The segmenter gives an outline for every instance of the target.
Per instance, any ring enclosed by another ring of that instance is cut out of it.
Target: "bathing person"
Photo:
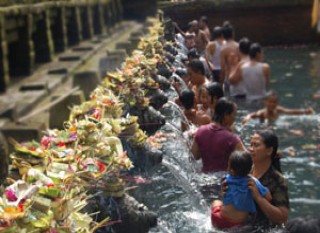
[[[226,41],[226,42],[221,50],[220,54],[221,72],[220,76],[221,78],[220,83],[223,84],[224,92],[226,96],[229,96],[229,82],[228,78],[230,74],[232,65],[233,65],[230,61],[229,55],[233,53],[239,56],[239,47],[238,43],[234,40],[234,30],[232,25],[227,21],[223,24],[222,28],[223,32],[223,36]]]
[[[199,22],[199,28],[204,32],[210,42],[211,36],[210,30],[208,24],[208,20],[207,16],[201,16]]]
[[[209,42],[209,39],[204,31],[199,28],[199,24],[197,20],[193,20],[192,23],[192,27],[193,31],[195,34],[195,47],[197,50],[200,56],[203,57],[205,56],[205,51],[206,47]]]
[[[195,95],[192,90],[186,89],[185,90],[184,89],[179,97],[179,99],[182,104],[184,108],[184,113],[189,122],[183,122],[182,120],[181,125],[182,131],[185,131],[189,129],[188,125],[191,123],[195,125],[195,126],[199,126],[207,124],[209,124],[211,121],[210,117],[205,114],[201,111],[197,111],[195,108]]]
[[[191,89],[195,94],[196,98],[196,102],[198,105],[199,101],[198,97],[199,95],[199,90],[201,86],[206,84],[210,82],[209,81],[205,75],[205,70],[203,64],[200,60],[196,59],[195,59],[188,63],[187,68],[188,75],[190,76]]]
[[[220,98],[217,102],[214,113],[212,118],[213,122],[207,125],[202,126],[196,131],[195,137],[193,141],[191,150],[195,159],[197,160],[202,159],[202,172],[206,173],[222,171],[226,171],[229,157],[232,152],[236,150],[245,150],[245,149],[239,137],[230,131],[233,125],[236,115],[237,108],[234,103],[225,98]]]
[[[278,138],[272,130],[262,130],[256,132],[251,138],[251,145],[249,149],[253,163],[253,167],[251,175],[259,180],[261,184],[268,188],[270,190],[272,198],[271,202],[267,201],[259,192],[256,183],[253,179],[249,179],[249,188],[257,205],[257,213],[251,221],[253,225],[257,224],[258,225],[269,226],[280,225],[287,222],[289,210],[289,206],[288,185],[287,180],[283,177],[280,164],[281,155],[277,152],[278,148]]]
[[[223,36],[222,29],[222,28],[218,26],[213,29],[213,41],[209,42],[206,48],[206,60],[208,64],[210,71],[211,69],[213,81],[220,82],[220,73],[221,69],[220,60],[220,55],[222,48],[226,42],[225,41]]]
[[[267,120],[275,120],[277,119],[279,115],[294,115],[313,114],[314,112],[315,111],[311,108],[305,109],[292,109],[286,108],[280,105],[279,106],[279,101],[277,96],[275,92],[271,91],[263,100],[264,108],[255,112],[249,114],[243,118],[242,123],[242,124],[246,124],[248,122],[252,119],[258,118],[261,122],[263,122]]]
[[[204,67],[205,71],[205,76],[210,79],[211,75],[211,70],[210,70],[206,60],[204,57],[200,57],[200,56],[196,49],[194,48],[192,49],[190,49],[187,54],[188,60],[190,62],[195,59],[197,59],[201,61]]]
[[[252,194],[248,187],[248,182],[249,174],[252,168],[252,160],[249,151],[235,151],[230,155],[228,163],[228,174],[225,179],[228,184],[228,190],[225,192],[222,203],[220,200],[215,200],[212,205],[211,213],[211,217],[212,225],[218,228],[228,228],[236,226],[241,226],[246,224],[249,213],[256,212],[256,206]],[[260,194],[264,197],[269,201],[272,199],[269,189],[265,187],[255,178],[251,176],[256,183]]]
[[[214,112],[214,111],[217,101],[224,96],[223,90],[221,85],[219,83],[215,82],[204,85],[200,88],[199,97],[199,99],[202,109],[206,115],[207,114],[211,119]]]
[[[251,42],[248,38],[244,37],[245,38],[240,39],[239,44],[239,55],[240,55],[239,59],[231,69],[230,77],[231,76],[233,76],[237,69],[235,68],[239,67],[243,66],[242,65],[250,60],[249,55],[250,48]],[[240,81],[234,84],[230,82],[230,96],[234,98],[236,100],[240,99],[244,99],[246,95],[246,91],[245,89],[243,80],[240,80]]]
[[[270,73],[270,69],[269,64],[262,62],[263,58],[263,54],[261,46],[257,43],[253,43],[250,47],[249,55],[250,59],[249,61],[239,65],[237,69],[234,74],[229,77],[229,83],[235,85],[241,81],[242,81],[245,89],[246,95],[246,99],[250,101],[260,100],[266,96],[267,88],[269,84]]]

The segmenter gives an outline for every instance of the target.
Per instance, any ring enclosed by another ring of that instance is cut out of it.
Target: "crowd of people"
[[[288,183],[282,172],[280,162],[281,156],[278,152],[278,139],[275,130],[268,128],[254,133],[251,137],[251,145],[247,148],[234,130],[234,124],[237,113],[237,105],[252,106],[256,109],[241,120],[244,125],[251,120],[256,118],[263,122],[276,120],[279,115],[287,114],[291,115],[314,114],[314,109],[292,109],[280,106],[276,93],[270,89],[270,65],[264,61],[264,56],[262,46],[246,37],[242,38],[237,42],[234,37],[234,29],[230,22],[226,21],[220,26],[215,26],[212,31],[208,28],[208,17],[202,16],[199,21],[194,20],[189,23],[185,32],[175,22],[176,34],[176,43],[181,54],[185,55],[185,59],[181,58],[186,70],[183,86],[179,81],[173,79],[172,83],[179,95],[175,102],[181,106],[188,122],[182,122],[182,130],[187,131],[190,124],[196,125],[197,129],[191,133],[193,139],[191,151],[196,160],[202,160],[202,173],[209,173],[224,172],[228,175],[221,181],[222,191],[222,200],[217,200],[212,203],[211,215],[212,225],[221,229],[246,225],[283,226],[288,223],[289,207]],[[287,232],[294,232],[290,227]]]

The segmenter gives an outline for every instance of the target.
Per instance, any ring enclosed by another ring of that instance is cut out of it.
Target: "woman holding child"
[[[252,178],[247,179],[247,186],[251,193],[256,205],[256,210],[246,222],[242,218],[242,222],[236,221],[234,216],[235,211],[231,212],[227,212],[229,204],[236,209],[238,214],[243,212],[243,216],[248,212],[247,208],[243,209],[237,209],[238,203],[235,201],[224,202],[218,201],[214,201],[212,207],[212,224],[217,227],[224,228],[235,226],[244,225],[248,223],[259,226],[265,226],[265,227],[283,224],[287,222],[289,209],[288,185],[287,180],[283,177],[280,166],[280,157],[277,151],[278,149],[278,139],[272,130],[263,130],[257,132],[252,136],[251,141],[250,152],[253,166],[252,167],[251,174]],[[258,187],[256,179],[271,192],[271,200],[264,195]],[[224,197],[231,195],[227,193],[233,191],[228,188],[228,180],[223,182],[223,188],[225,191]],[[230,170],[231,175],[232,170]],[[221,225],[222,223],[226,225]]]

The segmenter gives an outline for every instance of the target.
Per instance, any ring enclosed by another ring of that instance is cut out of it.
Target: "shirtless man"
[[[200,30],[198,21],[197,20],[193,20],[191,23],[192,25],[192,29],[195,34],[195,47],[197,50],[200,56],[204,57],[205,55],[205,51],[206,47],[209,42],[209,40],[206,34],[203,30]]]
[[[196,59],[195,59],[188,63],[187,68],[188,75],[190,76],[191,88],[194,93],[196,97],[196,102],[199,103],[199,98],[198,100],[199,94],[199,90],[202,85],[209,83],[209,81],[205,75],[205,72],[203,64],[200,60]]]
[[[210,42],[211,38],[211,35],[210,30],[208,24],[208,18],[206,16],[202,16],[199,21],[199,26],[202,31],[204,31],[204,32],[209,40]]]
[[[221,71],[220,78],[221,78],[220,82],[224,87],[224,92],[227,97],[229,94],[229,85],[228,78],[230,74],[232,65],[232,61],[230,61],[229,57],[231,53],[239,55],[239,47],[238,43],[234,40],[234,30],[232,26],[229,22],[225,22],[223,25],[223,35],[226,41],[226,42],[220,53],[220,59]]]

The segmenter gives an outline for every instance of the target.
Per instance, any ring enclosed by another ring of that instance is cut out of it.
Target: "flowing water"
[[[144,175],[152,181],[141,185],[139,189],[135,190],[134,196],[141,202],[158,214],[159,222],[158,227],[151,229],[151,233],[169,233],[174,232],[189,233],[221,232],[211,227],[209,206],[212,200],[220,197],[220,189],[219,182],[222,174],[205,175],[200,173],[201,163],[193,160],[190,153],[190,144],[179,130],[181,114],[174,104],[170,104],[161,111],[167,116],[167,122],[160,131],[171,134],[161,148],[164,153],[164,158],[161,164],[147,171]],[[282,169],[289,182],[290,208],[289,218],[308,215],[318,216],[320,205],[320,114],[309,116],[283,116],[271,125],[276,131],[280,141],[280,149],[283,153]],[[296,108],[313,107],[318,114],[320,109],[319,103],[320,99],[313,99],[312,95],[316,92],[320,93],[320,50],[316,48],[267,48],[265,52],[265,59],[271,66],[271,86],[278,94],[281,104],[287,107]],[[267,126],[254,121],[243,127],[239,123],[242,116],[247,114],[248,110],[239,108],[236,124],[236,131],[247,146],[253,131]]]

